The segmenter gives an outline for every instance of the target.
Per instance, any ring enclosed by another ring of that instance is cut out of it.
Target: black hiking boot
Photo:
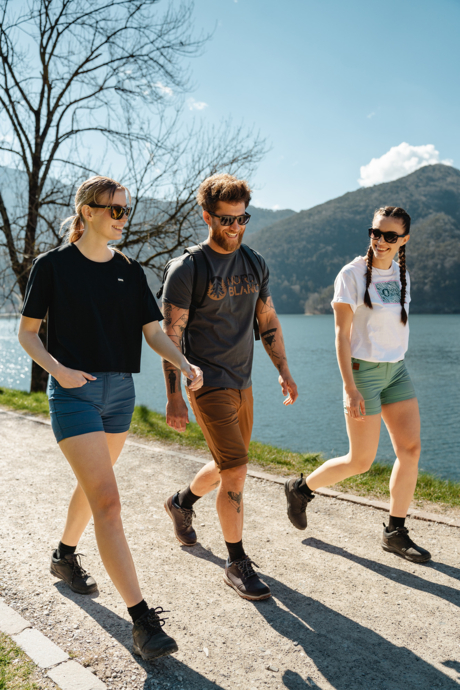
[[[93,577],[88,573],[84,569],[81,565],[81,556],[84,554],[69,554],[62,558],[58,558],[58,551],[56,548],[52,553],[50,567],[51,574],[60,579],[64,580],[74,592],[81,594],[90,594],[98,590],[97,584]]]
[[[185,546],[194,546],[197,542],[197,535],[192,525],[192,521],[195,514],[194,509],[189,509],[181,508],[177,502],[179,491],[165,501],[164,506],[173,523],[174,531],[175,535],[179,542]]]
[[[165,612],[161,607],[154,608],[150,609],[139,618],[133,625],[132,633],[133,637],[133,653],[140,656],[145,660],[151,660],[166,656],[178,651],[178,646],[174,639],[167,635],[162,629],[166,619],[158,617]]]
[[[248,556],[246,558],[230,563],[228,559],[225,566],[224,577],[225,583],[234,589],[240,597],[250,600],[262,600],[271,597],[271,593],[270,589],[259,577],[252,567],[252,563],[258,567]]]
[[[430,552],[416,545],[411,539],[408,534],[408,529],[405,527],[399,527],[392,532],[388,532],[386,525],[383,522],[384,526],[382,541],[382,548],[386,551],[396,553],[410,561],[420,563],[427,562],[431,557]]]
[[[307,526],[307,519],[306,510],[308,503],[314,499],[314,495],[307,496],[295,488],[296,478],[285,481],[285,492],[287,500],[287,515],[292,524],[299,530],[305,530]],[[301,478],[304,476],[301,473]]]

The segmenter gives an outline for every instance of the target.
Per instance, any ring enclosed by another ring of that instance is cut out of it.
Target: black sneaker
[[[314,499],[314,495],[307,496],[295,488],[296,478],[285,481],[285,492],[287,500],[287,510],[288,518],[295,527],[300,530],[305,530],[307,526],[307,519],[306,510],[308,503]],[[301,473],[301,478],[304,476]]]
[[[195,514],[194,509],[189,509],[181,508],[177,502],[179,491],[177,493],[171,496],[165,501],[164,506],[173,523],[174,531],[175,535],[179,542],[185,546],[194,546],[197,542],[197,535],[192,525],[192,521]]]
[[[54,549],[52,553],[50,567],[50,572],[56,577],[65,581],[74,592],[81,594],[90,594],[97,591],[97,584],[93,577],[81,566],[81,556],[84,554],[69,554],[62,558],[58,558],[58,549]]]
[[[166,612],[160,607],[150,609],[139,618],[133,625],[132,633],[133,637],[133,650],[134,654],[139,655],[145,660],[151,660],[166,656],[178,651],[178,646],[174,639],[167,635],[162,629],[166,619],[160,617],[158,615]]]
[[[396,553],[400,555],[409,561],[421,563],[426,562],[431,558],[430,552],[416,545],[411,539],[408,534],[408,529],[405,527],[398,527],[394,532],[389,532],[384,522],[384,526],[382,544],[382,548],[386,551]]]
[[[234,589],[240,597],[250,600],[261,600],[269,598],[271,594],[270,588],[262,581],[252,567],[252,563],[258,567],[248,556],[246,558],[230,563],[228,559],[225,566],[224,577],[225,583]]]

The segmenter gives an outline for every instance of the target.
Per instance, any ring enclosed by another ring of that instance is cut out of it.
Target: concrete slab
[[[69,658],[67,653],[62,650],[50,640],[37,630],[29,628],[17,635],[13,635],[13,639],[34,662],[42,668],[48,668],[64,661]]]
[[[60,690],[104,690],[108,687],[91,672],[75,661],[68,661],[57,666],[51,669],[47,675],[59,686]]]
[[[20,633],[25,629],[31,627],[30,623],[16,612],[16,611],[0,600],[0,631],[8,635],[14,635]]]

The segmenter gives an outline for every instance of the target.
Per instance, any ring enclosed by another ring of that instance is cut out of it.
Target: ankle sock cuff
[[[311,496],[314,494],[308,486],[305,478],[302,477],[295,481],[294,488],[296,489],[301,493],[307,496]]]
[[[395,531],[398,527],[404,527],[405,525],[405,519],[407,518],[395,517],[390,515],[389,520],[388,531],[391,532]]]
[[[130,615],[134,623],[145,613],[149,610],[148,606],[144,599],[142,601],[135,605],[131,607],[127,607]]]
[[[70,555],[75,553],[77,546],[70,546],[65,544],[61,542],[59,542],[58,551],[58,555],[60,559],[65,558],[66,555]]]
[[[246,555],[243,546],[242,539],[240,542],[234,543],[225,542],[228,550],[229,556],[229,561],[232,562],[246,558]]]
[[[191,509],[193,506],[201,497],[194,494],[191,490],[190,486],[178,493],[177,498],[177,502],[180,507],[186,509]]]

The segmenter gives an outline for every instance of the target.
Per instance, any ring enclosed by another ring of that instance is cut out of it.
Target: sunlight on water
[[[327,458],[346,453],[348,449],[342,405],[342,384],[335,356],[333,318],[329,316],[284,315],[280,317],[286,342],[291,371],[298,385],[300,396],[295,406],[284,407],[276,372],[260,342],[255,344],[253,380],[255,405],[253,439],[298,451],[322,451]],[[421,468],[447,478],[460,479],[460,426],[458,419],[460,404],[460,315],[412,315],[410,320],[411,332],[407,365],[417,391],[422,419],[422,451]],[[0,319],[0,386],[28,390],[30,377],[30,360],[20,347],[16,337],[17,319]],[[160,360],[152,351],[144,346],[142,362],[142,374],[135,375],[137,402],[164,413],[165,393]],[[378,452],[378,459],[392,461],[394,455],[386,429],[382,427],[381,441]]]

